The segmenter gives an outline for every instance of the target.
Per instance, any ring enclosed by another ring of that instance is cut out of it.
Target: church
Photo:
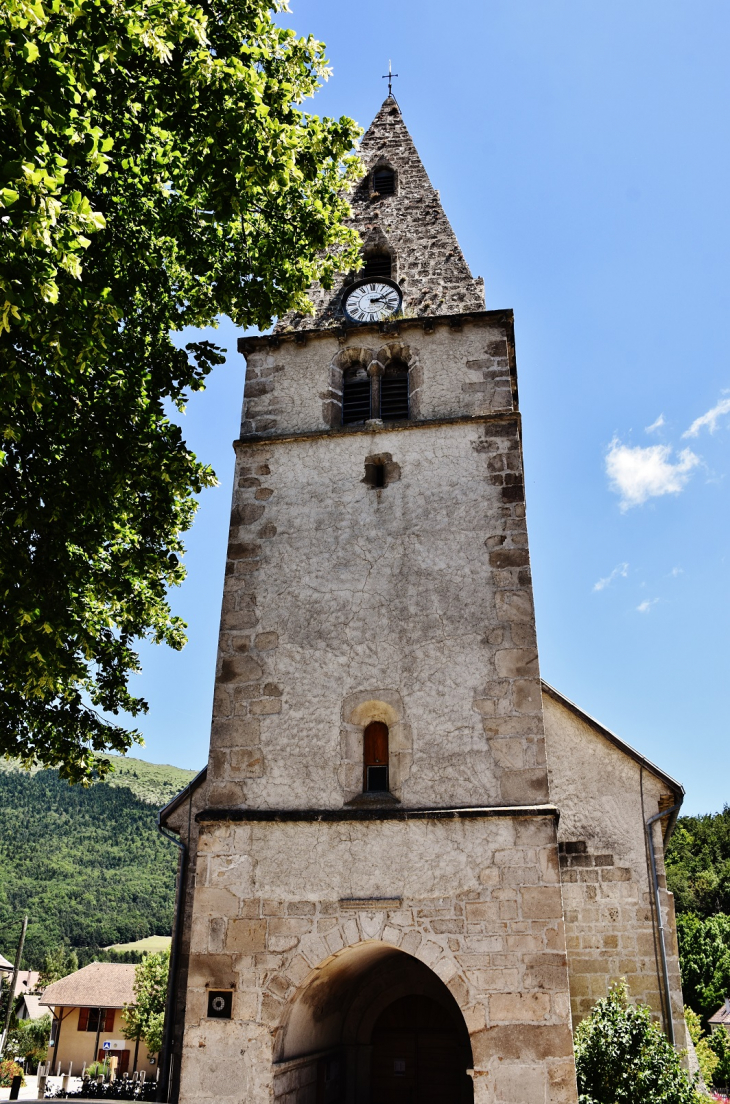
[[[473,277],[392,95],[387,97],[361,143],[363,175],[351,196],[352,224],[363,238],[363,267],[330,291],[312,288],[313,314],[284,316],[270,335],[240,339],[246,370],[224,587],[208,767],[160,813],[160,824],[179,844],[181,856],[162,1080],[167,1100],[202,1104],[577,1104],[571,1030],[616,979],[626,977],[632,999],[647,1003],[675,1046],[686,1046],[672,894],[667,893],[662,856],[685,793],[681,785],[540,678],[531,580],[512,311],[486,308],[483,280]]]

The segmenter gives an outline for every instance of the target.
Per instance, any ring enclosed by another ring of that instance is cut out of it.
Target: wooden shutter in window
[[[395,174],[392,169],[385,167],[375,171],[373,175],[373,191],[378,194],[383,195],[395,195]]]
[[[79,1010],[78,1031],[86,1031],[87,1029],[89,1017],[89,1008],[82,1008]]]
[[[115,1009],[106,1009],[104,1022],[102,1030],[106,1032],[112,1032],[114,1028],[115,1013]]]
[[[382,420],[403,420],[409,418],[409,379],[407,365],[399,361],[395,361],[387,366],[381,381],[381,412],[380,416]]]
[[[362,422],[370,418],[371,404],[371,382],[364,368],[358,368],[356,373],[350,373],[343,379],[342,418],[343,424]]]
[[[381,722],[371,722],[364,731],[363,752],[363,762],[364,770],[363,789],[367,792],[382,792],[388,790],[388,765],[389,753],[388,726]]]

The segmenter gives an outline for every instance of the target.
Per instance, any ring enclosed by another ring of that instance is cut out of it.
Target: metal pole
[[[681,802],[669,808],[660,812],[647,820],[646,826],[651,862],[652,886],[658,923],[660,954],[664,988],[665,1022],[667,1035],[671,1044],[675,1046],[675,1038],[671,1002],[671,994],[669,981],[665,935],[665,931],[660,904],[658,879],[653,834],[654,823],[669,816],[681,807]]]
[[[28,921],[28,917],[26,914],[24,917],[11,980],[8,1004],[2,1036],[0,1039],[0,1058],[2,1058],[6,1044],[13,1006],[13,1004],[19,969],[22,956]]]
[[[179,863],[173,934],[168,979],[167,997],[163,1033],[163,1043],[161,1052],[158,1056],[157,1078],[158,1088],[157,1101],[168,1101],[171,1085],[171,1050],[174,1032],[177,991],[177,974],[179,954],[182,933],[184,896],[188,851],[186,844],[176,838],[164,829],[158,812],[157,825],[159,832],[179,848]]]
[[[93,1063],[98,1063],[98,1057],[99,1041],[100,1037],[102,1020],[102,1012],[105,1016],[105,1010],[99,1008],[97,1009],[98,1015],[98,1022],[94,1046],[94,1052]]]

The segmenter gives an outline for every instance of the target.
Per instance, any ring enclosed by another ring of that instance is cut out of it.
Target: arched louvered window
[[[365,258],[364,267],[358,274],[358,279],[366,279],[376,277],[383,277],[390,278],[392,274],[392,263],[390,255],[385,253],[377,253],[369,255]]]
[[[388,772],[389,768],[389,733],[387,725],[381,722],[372,722],[365,728],[363,740],[363,792],[388,792],[389,788]]]
[[[342,402],[342,424],[363,422],[371,417],[371,382],[366,370],[362,365],[355,365],[345,370],[343,381]]]
[[[387,365],[381,380],[381,411],[380,416],[383,421],[407,419],[409,415],[409,384],[408,367],[403,361],[394,360]]]
[[[373,173],[372,182],[374,192],[382,196],[395,195],[395,173],[391,168],[384,166],[376,169]]]

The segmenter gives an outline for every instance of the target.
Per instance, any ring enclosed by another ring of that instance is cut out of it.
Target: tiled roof
[[[730,1026],[730,1001],[726,1000],[724,1004],[709,1018],[708,1022],[711,1024],[724,1024]]]
[[[66,1007],[89,1007],[120,1008],[134,1000],[133,986],[136,967],[132,964],[102,963],[94,962],[72,974],[48,986],[44,991],[41,1001],[42,1005]]]

